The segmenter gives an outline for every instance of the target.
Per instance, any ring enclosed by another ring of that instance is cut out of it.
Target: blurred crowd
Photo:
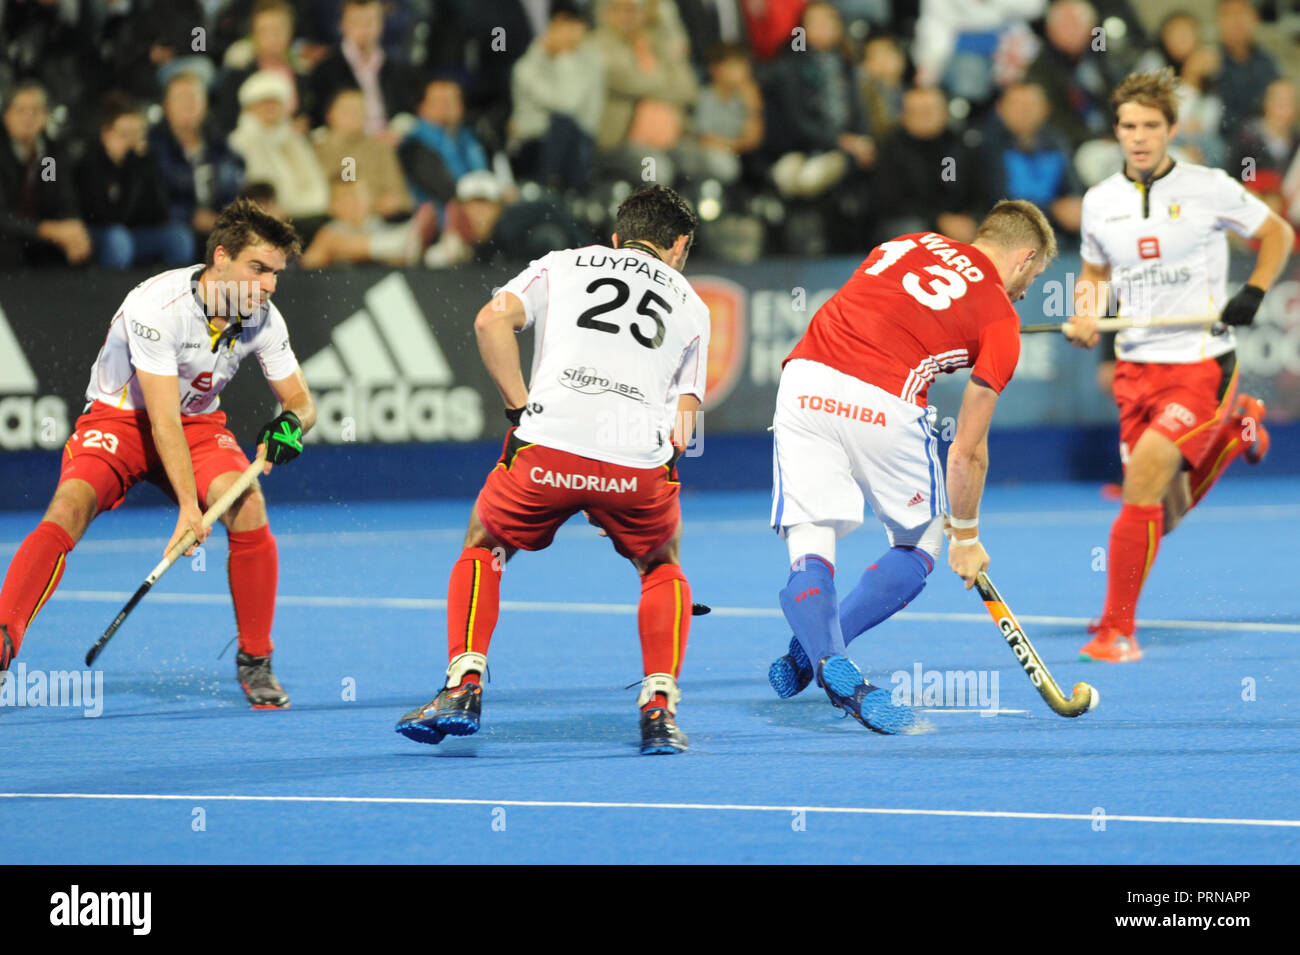
[[[929,228],[968,241],[981,214],[1000,197],[1031,199],[1048,211],[1066,241],[1079,230],[1082,191],[1121,168],[1108,102],[1112,88],[1133,69],[1174,69],[1183,91],[1175,156],[1226,169],[1292,221],[1300,220],[1297,88],[1259,43],[1260,14],[1251,0],[1219,0],[1170,14],[1150,31],[1126,0],[415,0],[0,0],[0,268],[91,263],[110,268],[198,262],[218,209],[241,194],[297,224],[307,237],[304,268],[368,262],[437,268],[500,258],[527,259],[554,248],[606,240],[615,207],[644,180],[675,185],[700,211],[702,254],[740,262],[772,254],[813,255],[860,252],[892,234]]]

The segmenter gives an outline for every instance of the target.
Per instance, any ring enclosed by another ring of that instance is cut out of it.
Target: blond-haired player
[[[1085,193],[1082,217],[1082,273],[1076,286],[1075,317],[1067,334],[1077,344],[1091,348],[1098,339],[1095,321],[1110,296],[1102,290],[1108,281],[1119,300],[1121,317],[1216,316],[1228,329],[1217,334],[1212,327],[1138,327],[1121,332],[1117,338],[1114,395],[1120,411],[1120,449],[1125,468],[1122,509],[1110,532],[1106,607],[1080,657],[1111,662],[1130,662],[1142,657],[1135,638],[1135,609],[1142,585],[1153,564],[1161,538],[1200,500],[1238,454],[1255,464],[1267,451],[1268,435],[1261,425],[1263,403],[1237,391],[1234,326],[1250,325],[1265,294],[1285,265],[1294,237],[1292,228],[1223,171],[1173,160],[1167,149],[1177,130],[1177,94],[1171,71],[1129,75],[1114,92],[1115,133],[1124,153],[1124,168]],[[1255,267],[1246,284],[1229,300],[1227,296],[1228,231],[1260,241]]]

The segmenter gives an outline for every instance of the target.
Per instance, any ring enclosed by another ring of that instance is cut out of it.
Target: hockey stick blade
[[[1099,702],[1099,693],[1085,681],[1074,685],[1071,696],[1067,699],[1030,642],[1024,631],[988,576],[982,572],[976,578],[975,585],[987,609],[1025,673],[1049,707],[1060,716],[1074,718],[1096,707]]]

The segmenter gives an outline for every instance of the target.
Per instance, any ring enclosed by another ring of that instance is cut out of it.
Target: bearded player
[[[58,486],[43,519],[15,553],[0,593],[0,669],[6,669],[20,648],[33,619],[57,587],[69,554],[97,515],[117,507],[130,489],[142,479],[155,484],[179,504],[179,516],[166,553],[190,530],[200,543],[208,537],[201,515],[250,465],[219,408],[219,396],[245,358],[256,357],[283,410],[258,432],[259,449],[266,447],[266,473],[300,454],[301,438],[317,418],[313,402],[292,350],[284,318],[270,300],[288,258],[300,252],[300,239],[294,228],[271,217],[247,200],[238,200],[221,213],[207,243],[205,264],[160,273],[132,289],[115,315],[91,371],[85,410],[65,447]],[[228,533],[228,573],[238,632],[237,676],[251,706],[261,709],[287,707],[290,701],[271,669],[271,633],[278,573],[277,546],[269,528],[264,497],[255,481],[221,517]]]
[[[639,698],[642,754],[670,754],[685,751],[688,741],[675,724],[677,681],[687,641],[692,608],[689,584],[679,565],[681,531],[676,462],[705,393],[710,322],[707,308],[681,274],[697,223],[696,215],[675,191],[656,184],[630,195],[618,209],[612,245],[551,252],[518,275],[476,316],[475,329],[482,358],[502,396],[511,422],[502,458],[490,474],[471,514],[464,548],[451,573],[448,589],[448,666],[444,685],[433,701],[402,716],[396,731],[422,743],[437,744],[448,735],[469,735],[479,730],[482,675],[498,615],[500,579],[505,561],[517,551],[547,548],[559,526],[580,509],[610,538],[616,550],[633,563],[642,581],[638,623],[645,674]],[[516,333],[533,327],[536,341],[530,386],[523,382]]]
[[[1177,132],[1177,96],[1174,76],[1167,72],[1130,75],[1112,96],[1116,135],[1124,152],[1125,168],[1088,190],[1083,200],[1081,277],[1076,286],[1075,315],[1066,333],[1077,344],[1092,348],[1098,339],[1095,320],[1110,298],[1104,282],[1118,298],[1121,317],[1216,316],[1227,331],[1210,327],[1137,327],[1118,333],[1113,391],[1120,413],[1120,451],[1125,470],[1121,510],[1110,531],[1106,605],[1080,658],[1129,663],[1142,657],[1136,638],[1135,612],[1142,586],[1154,562],[1161,541],[1239,455],[1254,465],[1266,454],[1270,437],[1260,422],[1265,412],[1262,401],[1238,393],[1234,327],[1251,325],[1264,295],[1285,266],[1294,237],[1292,227],[1223,171],[1173,160],[1166,150]],[[1245,285],[1229,300],[1226,294],[1229,231],[1260,242],[1255,267]]]
[[[774,419],[774,480],[771,524],[786,541],[792,568],[779,602],[794,634],[787,654],[771,664],[769,680],[780,697],[792,697],[816,678],[831,700],[872,730],[888,733],[907,731],[914,719],[909,707],[893,705],[890,692],[870,685],[846,654],[846,644],[897,612],[920,593],[937,561],[947,526],[949,564],[969,589],[990,560],[978,537],[978,514],[988,463],[987,435],[998,397],[1012,377],[1020,355],[1019,318],[1011,302],[1019,300],[1056,253],[1055,235],[1040,209],[1026,201],[1002,201],[992,209],[969,246],[934,233],[905,234],[878,246],[855,274],[817,313],[783,367]],[[864,497],[885,528],[890,545],[840,601],[835,583],[836,541],[862,524]],[[933,425],[937,410],[927,406],[927,387],[938,375],[970,367],[949,455],[946,487]]]

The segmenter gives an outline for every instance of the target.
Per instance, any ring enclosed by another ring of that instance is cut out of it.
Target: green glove
[[[303,450],[302,438],[303,432],[300,419],[291,411],[284,411],[261,429],[258,443],[267,445],[266,461],[278,465],[286,463],[297,457]]]

